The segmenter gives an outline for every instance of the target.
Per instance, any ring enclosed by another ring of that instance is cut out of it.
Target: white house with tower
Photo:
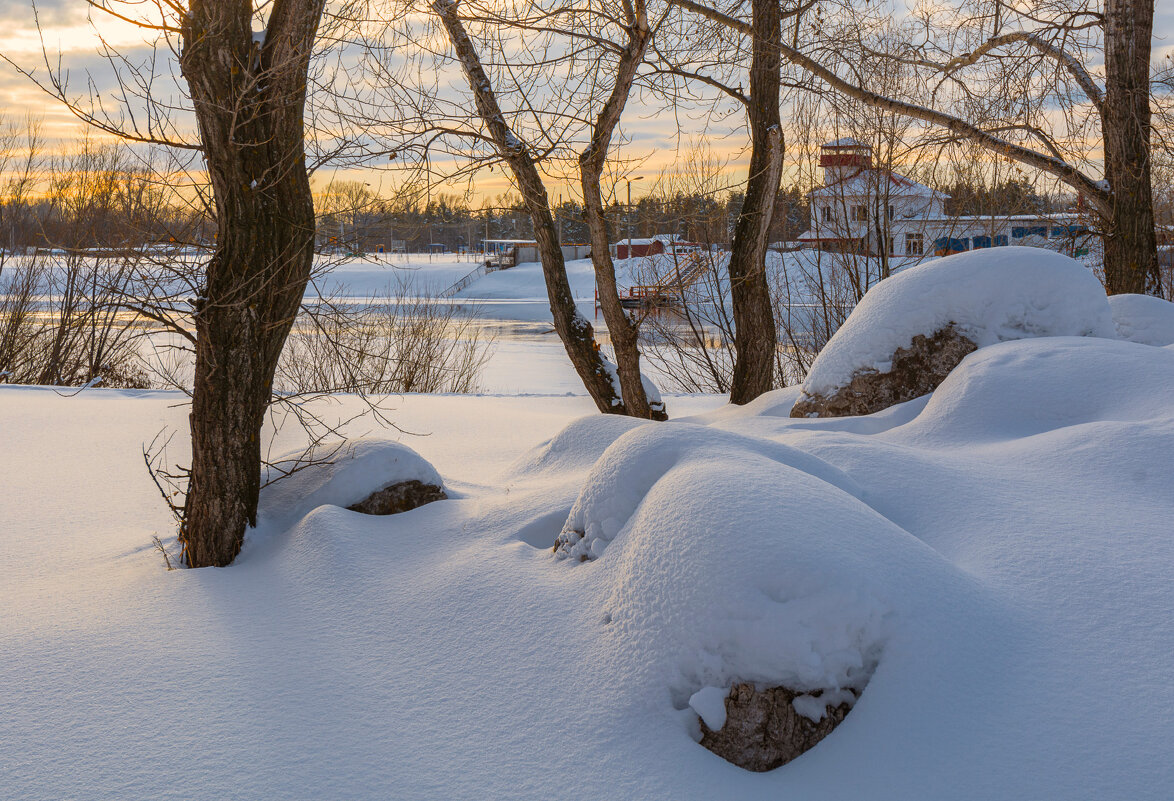
[[[803,245],[825,250],[913,258],[1009,245],[1041,246],[1079,256],[1087,254],[1092,235],[1078,214],[947,216],[945,205],[950,196],[888,169],[874,166],[871,146],[848,137],[821,146],[819,166],[823,169],[823,184],[809,192],[810,228],[798,238]]]

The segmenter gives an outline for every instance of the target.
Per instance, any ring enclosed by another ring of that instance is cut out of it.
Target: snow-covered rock
[[[930,261],[898,273],[872,287],[815,360],[803,386],[805,398],[831,397],[861,374],[890,372],[897,349],[909,349],[915,336],[929,337],[950,328],[980,348],[1003,341],[1041,336],[1115,336],[1112,314],[1102,286],[1087,268],[1071,258],[1042,248],[1007,247],[972,251]]]
[[[653,486],[675,467],[692,459],[737,459],[755,454],[781,464],[792,465],[852,494],[863,492],[852,479],[819,459],[782,444],[699,426],[674,424],[634,426],[605,450],[592,468],[556,544],[556,555],[581,561],[598,557],[626,525]]]
[[[1174,303],[1153,296],[1137,294],[1117,294],[1108,298],[1117,332],[1120,338],[1143,344],[1162,346],[1174,344]]]
[[[1153,348],[1126,341],[1068,337],[1007,342],[979,350],[966,359],[934,392],[919,415],[900,428],[902,438],[922,444],[932,443],[936,446],[983,444],[1036,436],[1063,429],[1107,423],[1140,422],[1169,415],[1174,394],[1174,350]]]
[[[723,725],[715,728],[702,714],[702,745],[732,763],[752,771],[760,772],[772,770],[788,763],[812,748],[827,736],[846,716],[855,697],[850,691],[845,690],[817,695],[801,695],[782,687],[760,689],[749,683],[739,683],[730,690],[728,702],[723,699]]]
[[[964,358],[978,347],[971,339],[959,333],[953,325],[948,325],[930,335],[916,334],[908,347],[898,347],[890,357],[888,370],[883,372],[868,368],[857,371],[848,383],[828,395],[805,394],[797,400],[790,413],[791,417],[836,417],[868,415],[932,392]]]
[[[297,466],[301,452],[290,453],[264,472],[258,510],[259,526],[266,522],[278,526],[287,525],[298,520],[319,506],[331,505],[345,508],[363,501],[377,491],[402,482],[417,481],[425,485],[443,487],[444,483],[436,468],[407,445],[389,440],[355,439],[321,450],[318,455],[327,460],[301,468],[287,476],[281,477],[281,473]]]
[[[634,429],[648,424],[648,421],[621,415],[607,415],[593,414],[573,421],[555,436],[531,449],[518,458],[510,468],[510,476],[527,480],[556,473],[575,475],[590,470],[603,453],[619,438]]]

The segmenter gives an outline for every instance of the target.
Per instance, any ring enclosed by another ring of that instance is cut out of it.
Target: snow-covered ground
[[[71,397],[44,388],[0,386],[0,799],[329,798],[462,799],[1166,799],[1174,795],[1174,702],[1170,663],[1174,643],[1174,346],[1165,342],[1174,308],[1135,299],[1088,306],[1098,324],[1077,337],[1034,328],[1029,339],[986,338],[932,394],[863,418],[790,419],[799,388],[779,390],[738,409],[716,396],[668,397],[669,424],[597,415],[587,398],[551,392],[520,397],[411,395],[386,399],[400,432],[352,423],[356,460],[263,491],[258,527],[230,568],[167,571],[152,536],[173,542],[173,526],[142,464],[141,447],[166,425],[182,431],[187,411],[174,393],[88,390]],[[739,680],[806,691],[865,688],[846,720],[813,750],[768,774],[747,773],[700,747],[697,707],[715,719],[723,690]],[[343,508],[386,480],[436,476],[451,498],[391,517],[367,517]],[[513,356],[518,383],[532,387],[543,364],[520,347]],[[865,314],[846,327],[896,332],[892,319]],[[348,417],[355,399],[321,400],[320,413]],[[964,322],[984,332],[1006,303]],[[277,435],[276,452],[299,446],[288,428]],[[169,457],[186,462],[182,434]]]
[[[1174,701],[1168,661],[1174,650],[1174,492],[1174,349],[1094,338],[1041,338],[995,345],[971,355],[934,395],[863,419],[795,420],[786,417],[796,390],[780,390],[743,409],[720,408],[721,398],[668,398],[678,422],[659,425],[593,415],[585,398],[412,396],[394,400],[396,422],[421,436],[375,434],[405,441],[438,469],[454,499],[381,519],[323,505],[286,529],[254,533],[232,568],[166,572],[150,537],[172,529],[141,464],[140,445],[164,425],[181,426],[185,412],[168,393],[88,391],[69,399],[44,388],[0,388],[4,458],[0,468],[0,798],[894,798],[1168,798],[1174,790]],[[847,721],[810,753],[767,775],[748,774],[699,747],[688,699],[696,690],[744,679],[820,688],[872,669],[876,670]],[[549,549],[574,507],[578,521],[608,531],[610,545],[591,563],[558,559]]]
[[[425,254],[395,254],[347,260],[332,264],[329,272],[319,280],[324,287],[336,288],[346,295],[361,296],[385,294],[388,286],[404,280],[423,294],[439,294],[476,269],[482,260],[479,254],[440,254],[430,257]],[[548,301],[541,266],[536,262],[526,262],[509,269],[483,275],[467,289],[459,293],[458,298],[504,301]],[[594,272],[590,258],[566,261],[568,277],[575,299],[593,301],[595,289]],[[629,274],[637,268],[642,260],[620,260],[615,261],[618,278],[626,287],[630,282]],[[530,319],[525,316],[512,319]]]
[[[386,295],[389,288],[404,282],[420,294],[437,295],[475,270],[482,261],[478,254],[444,254],[431,257],[423,254],[394,254],[344,260],[322,260],[320,268],[327,271],[317,279],[317,285],[325,295],[333,291],[345,296],[362,297]],[[482,275],[455,296],[459,300],[479,300],[491,319],[550,320],[542,268],[538,262],[523,262],[515,267]],[[815,272],[814,265],[822,260],[826,274],[831,264],[848,263],[863,265],[871,260],[860,257],[847,257],[810,250],[783,253],[768,252],[768,270],[772,273],[787,272],[796,278],[804,272]],[[613,260],[621,293],[634,284],[673,274],[674,259],[669,253],[654,256]],[[590,307],[595,297],[595,274],[590,258],[566,261],[566,269],[573,296]],[[525,308],[528,302],[539,302],[544,318],[532,311],[508,318],[501,307],[514,303]],[[890,266],[895,270],[920,262],[897,259]],[[879,275],[879,265],[872,259],[871,272]],[[719,265],[724,264],[725,255],[718,255]]]

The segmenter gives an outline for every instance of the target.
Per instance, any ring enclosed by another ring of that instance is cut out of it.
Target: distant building
[[[912,258],[1013,244],[1045,247],[1075,255],[1086,255],[1092,234],[1077,214],[948,216],[944,208],[949,196],[890,170],[873,166],[871,146],[852,139],[841,139],[822,145],[819,166],[824,170],[824,183],[809,193],[810,228],[798,237],[801,244],[819,249]]]
[[[619,259],[638,258],[659,254],[665,252],[665,242],[658,238],[625,238],[618,241],[615,245],[615,257]]]
[[[540,261],[539,245],[535,239],[485,239],[482,243],[482,250],[485,256],[485,262],[497,268],[510,267],[523,263]],[[566,244],[560,246],[564,260],[574,260],[589,257],[590,249],[588,245]]]
[[[631,257],[639,258],[663,253],[678,254],[693,252],[698,249],[698,245],[688,241],[676,234],[659,234],[649,238],[622,238],[612,246],[614,257],[620,259],[625,259]]]

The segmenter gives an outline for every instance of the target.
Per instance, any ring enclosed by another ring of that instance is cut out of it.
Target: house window
[[[905,238],[905,249],[906,255],[923,255],[924,251],[924,241],[922,233],[918,232],[916,233],[906,233]]]
[[[866,222],[868,219],[867,207],[863,205],[854,205],[851,210],[852,212],[852,220],[858,222]]]
[[[826,206],[822,206],[822,222],[829,223],[833,221],[833,217],[832,210],[830,206],[824,205]]]
[[[894,256],[899,255],[897,252],[895,242],[895,238],[891,233],[887,237],[887,250],[889,255]]]
[[[893,204],[889,204],[887,208],[887,216],[889,221],[893,221],[895,217],[895,208]]]

